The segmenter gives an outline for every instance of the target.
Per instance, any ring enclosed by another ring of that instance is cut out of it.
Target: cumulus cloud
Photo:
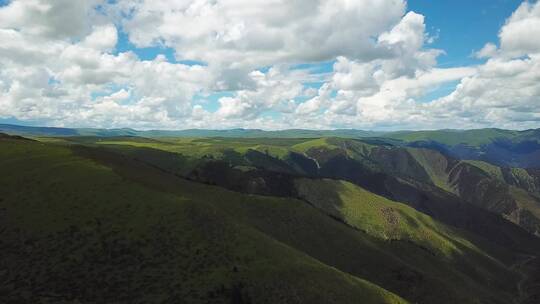
[[[3,70],[2,77],[10,84],[0,97],[0,115],[14,116],[20,119],[45,119],[57,125],[114,126],[164,126],[175,127],[179,119],[191,113],[191,97],[204,86],[207,74],[204,68],[197,66],[188,66],[159,61],[140,61],[134,54],[126,53],[115,55],[101,53],[78,46],[69,45],[58,59],[51,59],[42,67],[33,66],[24,68],[16,67],[12,70]]]
[[[347,0],[253,1],[244,0],[234,1],[216,1],[212,0],[190,1],[121,1],[121,9],[125,12],[129,12],[131,17],[123,22],[131,40],[139,46],[147,46],[164,44],[175,49],[177,57],[181,59],[194,59],[212,63],[224,63],[230,65],[255,67],[287,62],[308,62],[331,60],[340,55],[357,59],[375,58],[384,54],[386,50],[378,48],[372,37],[377,36],[402,17],[405,10],[405,2],[401,0],[374,0],[352,1]]]
[[[224,97],[219,100],[220,107],[215,114],[216,118],[221,119],[237,119],[248,120],[256,118],[266,110],[274,109],[283,112],[289,112],[293,99],[303,94],[304,89],[302,82],[309,77],[305,72],[299,71],[291,71],[282,66],[270,68],[265,74],[259,71],[250,72],[250,77],[255,85],[254,89],[237,91],[234,97]]]
[[[106,51],[110,51],[114,49],[117,43],[118,35],[116,27],[112,24],[105,24],[107,25],[95,26],[91,34],[85,37],[82,44],[83,46],[91,48],[98,50]]]
[[[79,38],[87,34],[92,25],[91,18],[97,15],[95,7],[106,2],[103,0],[83,0],[79,1],[63,0],[48,1],[48,0],[20,0],[11,2],[0,10],[0,28],[11,28],[16,29],[24,33],[42,37],[58,39],[66,39]]]
[[[336,92],[336,96],[325,102],[327,106],[319,117],[323,119],[326,125],[391,129],[404,128],[469,128],[487,127],[530,128],[538,127],[540,112],[540,47],[535,39],[539,27],[534,25],[540,21],[540,3],[524,2],[506,22],[499,32],[499,47],[493,43],[489,43],[474,55],[487,59],[487,63],[476,66],[449,68],[436,68],[436,59],[443,51],[424,48],[430,38],[426,35],[423,17],[411,12],[404,16],[400,22],[390,30],[381,34],[378,39],[379,43],[385,44],[401,55],[391,58],[383,58],[365,62],[339,57],[335,64],[331,83]],[[435,100],[425,100],[421,98],[441,86],[452,85],[457,82],[456,88],[448,95]],[[318,100],[314,99],[301,108],[314,109]]]
[[[497,53],[497,47],[495,44],[491,43],[487,43],[482,49],[474,54],[477,58],[487,58],[494,57]]]
[[[535,39],[535,37],[540,37],[540,5],[538,2],[532,3],[526,1],[522,3],[507,21],[500,31],[500,39],[501,51],[506,54],[513,56],[520,56],[528,54],[536,54],[540,52],[540,39]]]
[[[21,120],[40,120],[56,125],[101,126],[176,126],[179,118],[191,114],[191,97],[208,85],[209,74],[204,67],[169,63],[159,57],[151,61],[142,61],[131,52],[112,54],[117,42],[117,28],[111,23],[100,23],[101,18],[89,9],[98,1],[88,1],[74,6],[72,2],[60,4],[55,1],[15,1],[0,9],[0,16],[13,14],[22,20],[1,20],[0,37],[5,43],[0,44],[0,117],[15,117]],[[71,31],[63,30],[73,25],[79,29]],[[77,20],[68,16],[73,13]],[[61,21],[56,19],[67,17]]]
[[[453,121],[457,124],[464,124],[470,126],[497,125],[501,127],[526,128],[537,126],[540,109],[539,95],[540,91],[540,57],[506,60],[500,58],[488,60],[485,64],[478,68],[478,72],[471,76],[463,79],[459,84],[454,92],[447,96],[433,102],[425,107],[428,113],[434,113],[447,121]]]
[[[417,69],[425,70],[430,68],[436,64],[436,58],[444,51],[433,49],[422,50],[426,41],[429,38],[425,32],[424,16],[418,14],[413,12],[408,12],[402,19],[391,31],[381,34],[378,39],[379,43],[394,52],[395,56],[389,60],[383,62],[383,71],[391,77],[399,76],[405,74],[413,76]]]

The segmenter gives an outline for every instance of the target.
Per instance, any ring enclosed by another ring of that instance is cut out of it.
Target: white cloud
[[[531,128],[538,127],[540,112],[540,50],[535,39],[538,27],[532,25],[539,19],[540,3],[533,4],[525,2],[507,21],[500,31],[500,50],[494,43],[488,43],[476,56],[489,59],[486,63],[476,67],[446,68],[435,68],[436,58],[440,51],[425,49],[424,43],[430,39],[424,34],[425,28],[422,16],[412,13],[407,14],[393,29],[379,36],[378,41],[393,47],[393,51],[401,52],[399,56],[374,60],[366,63],[344,58],[338,58],[332,79],[332,85],[337,91],[336,97],[327,102],[329,105],[321,116],[327,125],[375,128],[469,128],[486,127]],[[458,84],[452,93],[435,101],[421,101],[423,96],[442,86],[453,85],[457,80]]]
[[[290,104],[293,99],[304,94],[304,90],[302,82],[310,77],[305,71],[290,71],[284,66],[278,66],[269,69],[268,72],[264,73],[257,71],[250,73],[250,79],[256,85],[253,89],[237,91],[234,97],[224,97],[219,100],[220,107],[216,113],[217,118],[233,118],[247,120],[251,120],[256,118],[266,110],[271,109],[286,112],[290,112]]]
[[[303,116],[318,116],[320,110],[324,107],[328,105],[329,103],[330,88],[328,84],[324,84],[319,90],[318,95],[310,99],[303,103],[299,104],[294,113],[298,115],[302,118],[307,118]]]
[[[338,57],[336,62],[333,67],[334,71],[332,78],[333,86],[337,89],[363,91],[367,94],[372,93],[379,87],[378,79],[380,74],[376,74],[377,68],[377,64],[373,62],[365,63],[354,62],[344,57]]]
[[[497,53],[497,47],[495,44],[491,43],[487,43],[482,49],[474,54],[477,58],[487,58],[494,57]]]
[[[538,115],[540,111],[540,57],[520,59],[491,59],[484,65],[479,68],[477,73],[462,80],[453,93],[430,104],[426,109],[447,121],[453,121],[455,125],[474,126],[481,126],[485,125],[516,128],[530,128],[538,125]]]
[[[162,44],[175,48],[177,58],[202,60],[211,63],[223,63],[237,67],[248,66],[252,68],[279,63],[331,60],[340,55],[356,59],[368,59],[386,55],[384,49],[379,49],[372,37],[377,36],[399,20],[405,11],[405,0],[365,0],[361,1],[339,0],[259,1],[237,0],[231,1],[219,0],[177,1],[153,0],[151,1],[120,1],[124,12],[129,12],[132,17],[124,21],[124,26],[129,34],[131,40],[139,46],[147,46]]]
[[[383,71],[390,77],[398,77],[405,74],[411,76],[419,69],[423,70],[428,69],[436,64],[436,59],[442,52],[441,50],[431,49],[423,50],[424,44],[429,38],[425,32],[424,16],[412,12],[408,12],[402,19],[391,31],[381,34],[378,40],[381,45],[385,46],[391,50],[396,54],[391,60],[387,60],[383,62]]]
[[[20,0],[10,2],[7,6],[0,9],[0,28],[13,28],[30,35],[56,39],[75,38],[81,37],[88,33],[91,27],[90,17],[97,15],[94,7],[105,2],[102,0],[82,0],[78,1],[66,0],[56,0],[52,1],[44,0]]]
[[[7,43],[0,44],[0,117],[15,117],[22,120],[40,120],[56,125],[99,126],[107,127],[116,126],[164,126],[177,127],[180,118],[191,114],[191,99],[193,95],[209,86],[210,75],[205,67],[169,63],[159,57],[152,61],[142,61],[131,52],[116,54],[111,53],[117,42],[117,28],[110,23],[91,27],[87,35],[73,40],[54,35],[50,37],[34,29],[0,28],[0,38]],[[9,6],[0,9],[0,14],[11,11],[20,4],[14,2]],[[47,13],[55,7],[46,5],[44,9]]]
[[[540,30],[540,6],[539,2],[533,3],[525,1],[518,8],[507,21],[505,25],[502,28],[499,35],[500,39],[501,51],[506,54],[513,56],[520,56],[528,54],[535,54],[540,53]]]
[[[95,26],[91,34],[85,37],[82,45],[86,47],[92,48],[97,50],[108,51],[114,49],[117,43],[118,37],[117,31],[116,27],[112,24],[107,24],[100,26]]]

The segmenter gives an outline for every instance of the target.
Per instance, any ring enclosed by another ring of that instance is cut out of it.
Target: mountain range
[[[302,130],[266,131],[241,129],[217,131],[204,130],[154,131],[46,128],[0,125],[0,252],[0,302],[9,303],[507,303],[533,304],[540,300],[540,130],[515,131],[498,129],[380,132],[349,130],[320,131]]]
[[[540,129],[533,129],[521,131],[497,129],[450,130],[414,131],[397,131],[389,132],[348,129],[326,130],[312,130],[294,129],[274,131],[267,131],[256,129],[240,129],[218,130],[193,129],[181,130],[152,130],[140,131],[128,128],[114,129],[70,128],[36,127],[0,124],[0,132],[13,135],[44,136],[55,136],[59,137],[74,136],[87,136],[110,137],[128,136],[154,138],[159,137],[212,137],[235,138],[311,138],[334,137],[371,140],[383,144],[430,148],[456,158],[479,160],[503,166],[531,168],[540,167]]]

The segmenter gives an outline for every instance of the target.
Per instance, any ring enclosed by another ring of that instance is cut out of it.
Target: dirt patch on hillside
[[[399,223],[399,215],[397,211],[393,208],[389,207],[385,207],[380,209],[382,215],[386,222],[392,226],[397,226]]]

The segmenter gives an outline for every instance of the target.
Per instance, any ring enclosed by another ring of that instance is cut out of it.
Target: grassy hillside
[[[436,255],[438,262],[435,270],[428,267],[430,275],[442,276],[431,280],[439,279],[453,282],[458,285],[457,281],[467,284],[467,279],[459,279],[459,274],[454,273],[456,269],[471,276],[476,277],[472,280],[476,283],[484,281],[493,284],[505,275],[504,267],[500,267],[500,260],[504,260],[507,253],[505,249],[497,246],[493,246],[488,242],[464,231],[442,224],[404,204],[395,202],[369,192],[351,183],[325,179],[321,180],[305,179],[298,179],[297,184],[301,197],[327,214],[357,229],[377,238],[393,242],[406,242],[414,245],[431,254],[424,257],[427,263]],[[417,257],[408,257],[405,250],[400,252],[400,257],[405,260],[411,258],[411,263],[418,265]],[[482,289],[478,286],[470,287],[478,291]],[[499,273],[494,273],[494,269],[499,269]]]
[[[459,160],[432,149],[368,144],[363,141],[333,138],[308,141],[291,147],[307,155],[318,162],[322,176],[348,180],[383,195],[414,204],[419,207],[430,210],[422,200],[426,200],[426,192],[430,195],[437,191],[441,193],[437,201],[441,201],[441,196],[447,196],[449,201],[461,200],[486,210],[499,214],[535,234],[540,234],[540,191],[540,175],[538,170],[518,168],[504,168],[480,160]],[[408,184],[410,189],[401,193],[395,193],[401,183],[398,178]],[[425,193],[410,196],[416,190]],[[389,180],[394,180],[391,187]]]
[[[295,176],[328,177],[348,180],[379,194],[409,203],[432,215],[439,213],[445,216],[443,208],[452,208],[453,202],[461,200],[483,209],[499,214],[533,233],[540,233],[540,219],[537,215],[540,207],[540,173],[531,169],[503,168],[480,160],[459,160],[432,149],[394,146],[378,142],[338,138],[300,139],[202,138],[169,138],[149,139],[134,137],[97,138],[93,137],[73,137],[62,140],[100,146],[139,158],[176,174],[208,183],[216,184],[237,191],[270,195],[294,195],[291,190],[279,191],[291,187],[286,185],[288,177],[268,176],[268,171]],[[437,205],[446,200],[440,210],[436,210],[422,202],[427,194]],[[451,222],[459,221],[460,215],[456,213]],[[524,189],[527,193],[516,191],[510,187]],[[159,150],[169,153],[161,155]],[[441,192],[435,196],[432,192]]]
[[[308,205],[284,199],[266,200],[259,200],[254,197],[241,199],[232,193],[220,191],[218,197],[225,211],[238,219],[245,221],[259,230],[336,268],[370,280],[413,301],[429,303],[438,303],[473,302],[478,298],[491,299],[484,301],[493,302],[499,301],[492,297],[493,291],[482,292],[487,282],[498,285],[497,290],[511,292],[514,288],[511,282],[513,275],[499,262],[486,261],[491,275],[481,274],[473,269],[477,267],[484,268],[479,264],[473,267],[463,265],[462,269],[456,273],[452,268],[468,259],[453,257],[447,261],[436,255],[434,256],[419,246],[408,242],[388,242],[370,234],[353,230],[317,212]],[[194,185],[185,189],[179,188],[179,184],[169,185],[152,177],[155,186],[165,191],[186,193],[190,192],[199,197],[206,195],[214,196],[211,189],[218,191],[214,188],[206,188],[202,191]],[[510,258],[509,253],[497,246],[496,255],[502,260]],[[470,295],[466,290],[472,289],[481,291]],[[126,176],[133,176],[134,172],[125,172]],[[447,295],[444,301],[440,300],[442,294]],[[463,282],[457,288],[455,281]],[[501,293],[499,297],[504,298],[509,296]],[[419,256],[423,257],[422,262],[417,261]],[[123,166],[124,169],[132,166]]]
[[[478,129],[474,130],[442,130],[420,131],[403,131],[385,134],[384,137],[412,142],[417,141],[435,141],[442,144],[450,146],[460,145],[461,144],[471,146],[478,146],[490,143],[497,139],[510,139],[518,136],[519,132],[515,131],[498,129]]]
[[[3,173],[0,177],[1,247],[0,300],[5,303],[23,302],[28,303],[132,303],[136,302],[155,303],[274,303],[278,302],[373,303],[406,303],[401,298],[371,283],[328,266],[223,212],[219,204],[223,199],[222,190],[185,182],[180,183],[170,176],[125,165],[118,161],[116,169],[106,165],[111,159],[104,158],[101,164],[75,154],[69,148],[28,141],[0,139],[0,165]],[[160,191],[139,179],[162,185],[167,181],[174,183],[175,192]],[[251,200],[245,196],[225,191],[229,199]],[[263,203],[275,200],[270,198],[256,198]]]
[[[496,165],[531,168],[540,168],[540,129],[535,129],[520,131],[497,129],[449,130],[414,131],[380,132],[349,129],[325,130],[309,130],[295,129],[272,131],[252,129],[207,130],[201,129],[175,130],[151,130],[143,131],[126,128],[120,129],[64,128],[18,126],[19,125],[0,124],[0,131],[8,134],[32,137],[47,137],[51,136],[62,137],[84,136],[97,138],[104,137],[112,138],[119,137],[176,138],[216,138],[222,140],[252,139],[262,143],[261,149],[271,150],[263,144],[265,140],[274,141],[281,139],[308,139],[335,138],[362,139],[366,142],[391,145],[419,147],[434,149],[460,159],[482,160]],[[284,150],[276,150],[275,153],[284,153]]]
[[[191,156],[135,145],[152,141],[137,138],[128,145],[106,143],[96,149],[94,141],[79,139],[85,147],[54,140],[49,143],[5,138],[0,140],[0,166],[5,174],[0,177],[0,214],[5,220],[0,221],[0,246],[5,258],[0,263],[5,272],[0,273],[0,296],[9,301],[55,303],[82,302],[109,302],[130,303],[137,299],[143,302],[196,303],[306,303],[405,303],[404,298],[414,303],[509,303],[515,296],[519,275],[510,269],[516,252],[474,234],[446,226],[408,207],[373,194],[352,184],[340,181],[297,179],[296,186],[303,200],[243,194],[178,178]],[[362,144],[350,144],[351,149],[370,150]],[[281,143],[293,146],[303,141]]]
[[[281,155],[287,152],[281,148],[273,151],[274,144],[266,145],[266,141],[274,142],[280,139],[306,139],[335,138],[362,139],[367,142],[377,145],[389,145],[419,147],[434,149],[460,159],[480,160],[500,166],[531,168],[540,168],[540,129],[535,129],[520,131],[496,129],[451,130],[379,132],[349,129],[327,130],[308,130],[296,129],[273,131],[267,131],[255,129],[205,130],[200,129],[178,130],[154,130],[142,131],[130,129],[55,128],[47,127],[34,127],[0,124],[0,131],[8,134],[32,137],[47,137],[51,136],[62,137],[87,136],[96,139],[103,137],[114,138],[113,141],[117,141],[119,137],[143,137],[160,139],[167,138],[193,139],[212,138],[223,141],[236,141],[251,140],[259,142],[259,151],[267,151]]]
[[[408,240],[425,248],[438,255],[449,257],[453,254],[457,254],[458,247],[474,248],[474,246],[457,237],[459,234],[448,227],[437,222],[428,216],[420,213],[406,205],[389,200],[365,190],[349,182],[325,179],[321,180],[297,179],[300,196],[332,216],[337,218],[354,227],[369,234],[385,240]]]

